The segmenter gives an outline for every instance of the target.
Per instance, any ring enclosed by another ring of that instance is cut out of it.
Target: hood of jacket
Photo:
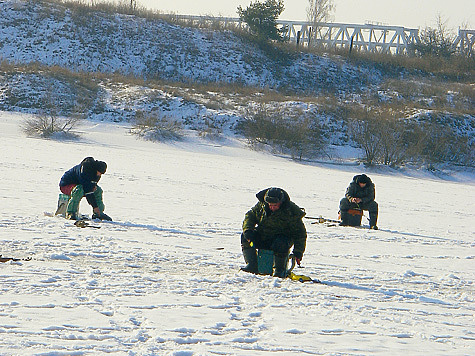
[[[272,188],[270,187],[260,191],[256,194],[257,199],[261,202],[267,204],[264,200],[265,195],[268,190]],[[290,198],[287,192],[284,190],[280,188],[279,188],[283,193],[283,198],[282,205],[286,205],[290,200]]]
[[[366,183],[368,186],[372,184],[372,182],[370,178],[366,175],[365,174],[361,174],[359,175],[355,175],[353,178],[353,183]]]

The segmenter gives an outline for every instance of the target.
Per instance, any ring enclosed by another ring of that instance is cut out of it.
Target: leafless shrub
[[[157,112],[146,113],[142,111],[137,111],[135,117],[135,124],[131,130],[131,133],[140,137],[146,140],[155,141],[161,141],[180,140],[183,136],[181,123],[165,116],[162,116]]]
[[[287,128],[287,139],[285,145],[290,151],[292,158],[301,160],[305,157],[308,157],[316,154],[319,155],[323,150],[323,144],[321,132],[319,125],[318,125],[308,117],[302,116]]]
[[[39,114],[25,120],[22,124],[22,130],[29,136],[47,138],[57,137],[60,138],[75,138],[79,135],[73,131],[84,118],[85,116],[82,109],[78,106],[76,106],[69,116],[61,118],[59,114],[60,111],[61,101],[58,96],[54,94],[54,89],[50,86],[41,100],[42,109]]]
[[[323,145],[319,127],[315,122],[300,112],[286,112],[285,109],[272,107],[261,104],[254,107],[248,108],[244,120],[240,122],[237,129],[247,138],[251,146],[258,147],[264,144],[269,146],[274,150],[283,153],[289,154],[294,158],[301,159],[317,152]]]
[[[364,120],[355,120],[349,123],[349,132],[350,136],[358,145],[364,152],[364,156],[363,160],[365,164],[370,166],[378,163],[381,152],[381,137],[378,129],[378,125],[374,119],[368,118]]]
[[[413,123],[409,125],[407,131],[408,139],[411,143],[408,147],[407,155],[412,161],[420,164],[429,166],[440,163],[451,163],[469,166],[473,166],[475,162],[474,159],[474,143],[469,141],[469,137],[460,136],[450,127],[436,123],[426,122],[424,123]]]
[[[450,163],[470,166],[474,164],[473,143],[468,136],[458,133],[449,125],[444,118],[434,114],[430,117],[423,117],[418,120],[414,119],[406,120],[399,118],[397,113],[385,112],[374,113],[368,112],[365,118],[354,119],[349,125],[350,136],[364,152],[363,162],[368,165],[382,164],[394,167],[400,167],[408,163],[414,164],[418,166],[430,166],[441,163]]]
[[[353,141],[357,143],[364,152],[363,162],[367,165],[383,164],[394,167],[402,166],[406,161],[409,141],[408,143],[406,132],[406,125],[404,121],[399,119],[400,112],[396,112],[384,106],[377,111],[373,110],[362,110],[358,119],[353,119],[349,125],[349,134]]]
[[[198,134],[200,137],[209,139],[214,140],[219,139],[222,133],[222,125],[218,122],[212,117],[208,117],[208,116],[204,118],[204,126],[200,129],[198,130]]]
[[[385,165],[396,167],[403,165],[406,159],[406,154],[408,142],[406,142],[405,133],[405,124],[397,118],[394,114],[389,114],[389,115],[380,119],[379,135],[380,137],[380,162]]]
[[[60,118],[53,113],[48,113],[44,112],[23,121],[22,129],[28,136],[46,138],[50,138],[54,137],[59,138],[65,138],[69,139],[78,137],[77,133],[72,132],[74,128],[76,128],[79,122],[83,118],[76,116],[64,118]]]

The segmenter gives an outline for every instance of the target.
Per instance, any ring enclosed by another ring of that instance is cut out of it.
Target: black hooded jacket
[[[362,204],[366,204],[374,200],[375,200],[375,188],[374,184],[369,177],[364,174],[354,176],[352,181],[348,187],[345,196],[350,202],[352,198],[360,198]],[[361,188],[359,185],[360,181],[362,183],[366,183],[365,187]]]

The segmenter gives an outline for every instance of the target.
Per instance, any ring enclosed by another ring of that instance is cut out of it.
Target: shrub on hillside
[[[366,165],[371,166],[379,162],[379,158],[381,153],[381,133],[377,124],[376,120],[368,119],[361,120],[354,120],[349,123],[349,129],[348,129],[350,138],[363,150],[364,154],[363,160]]]
[[[387,114],[373,115],[362,119],[354,120],[349,124],[349,133],[352,140],[364,151],[363,162],[367,165],[385,164],[394,167],[400,167],[408,163],[420,166],[430,166],[441,163],[451,163],[469,166],[474,166],[474,143],[468,137],[458,134],[442,120],[438,123],[436,118],[429,118],[424,122],[400,120],[393,114]]]
[[[318,154],[323,146],[322,136],[318,125],[315,120],[305,116],[302,112],[287,112],[282,108],[267,107],[262,104],[256,107],[248,108],[245,116],[246,118],[238,124],[237,130],[247,138],[251,146],[257,147],[264,144],[269,146],[274,150],[282,153],[289,154],[294,158],[299,159],[313,155]]]
[[[135,123],[131,131],[131,133],[140,137],[146,140],[155,141],[161,141],[178,140],[183,137],[181,123],[170,118],[154,112],[148,113],[141,111],[137,111],[135,115]]]
[[[205,138],[212,140],[216,140],[220,138],[224,129],[222,127],[223,123],[216,120],[216,118],[209,115],[205,115],[203,118],[203,125],[201,125],[198,129],[197,127],[198,134],[200,137]]]
[[[407,135],[407,140],[411,142],[408,148],[408,155],[413,162],[417,162],[424,165],[430,166],[441,163],[450,163],[459,164],[467,166],[473,166],[475,162],[474,157],[474,144],[469,142],[469,138],[458,135],[452,128],[440,123],[435,123],[428,122],[424,123],[414,123],[408,124]]]
[[[53,114],[41,113],[25,120],[22,125],[22,129],[28,136],[46,138],[76,138],[78,135],[72,131],[78,124],[82,118],[78,116],[74,116],[66,118],[60,118]]]
[[[55,92],[55,88],[49,86],[42,97],[40,97],[38,103],[42,108],[38,114],[25,120],[22,124],[22,130],[29,136],[48,138],[56,137],[59,138],[75,138],[78,136],[73,131],[85,117],[85,108],[83,105],[77,104],[72,108],[69,115],[61,118],[60,115],[63,109],[64,103],[60,96]]]

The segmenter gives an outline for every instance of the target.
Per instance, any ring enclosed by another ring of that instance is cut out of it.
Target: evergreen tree
[[[240,19],[248,25],[250,33],[259,41],[263,42],[272,41],[283,41],[282,30],[277,28],[277,19],[284,10],[283,0],[267,0],[263,3],[257,1],[253,2],[244,10],[240,5],[237,9]]]

